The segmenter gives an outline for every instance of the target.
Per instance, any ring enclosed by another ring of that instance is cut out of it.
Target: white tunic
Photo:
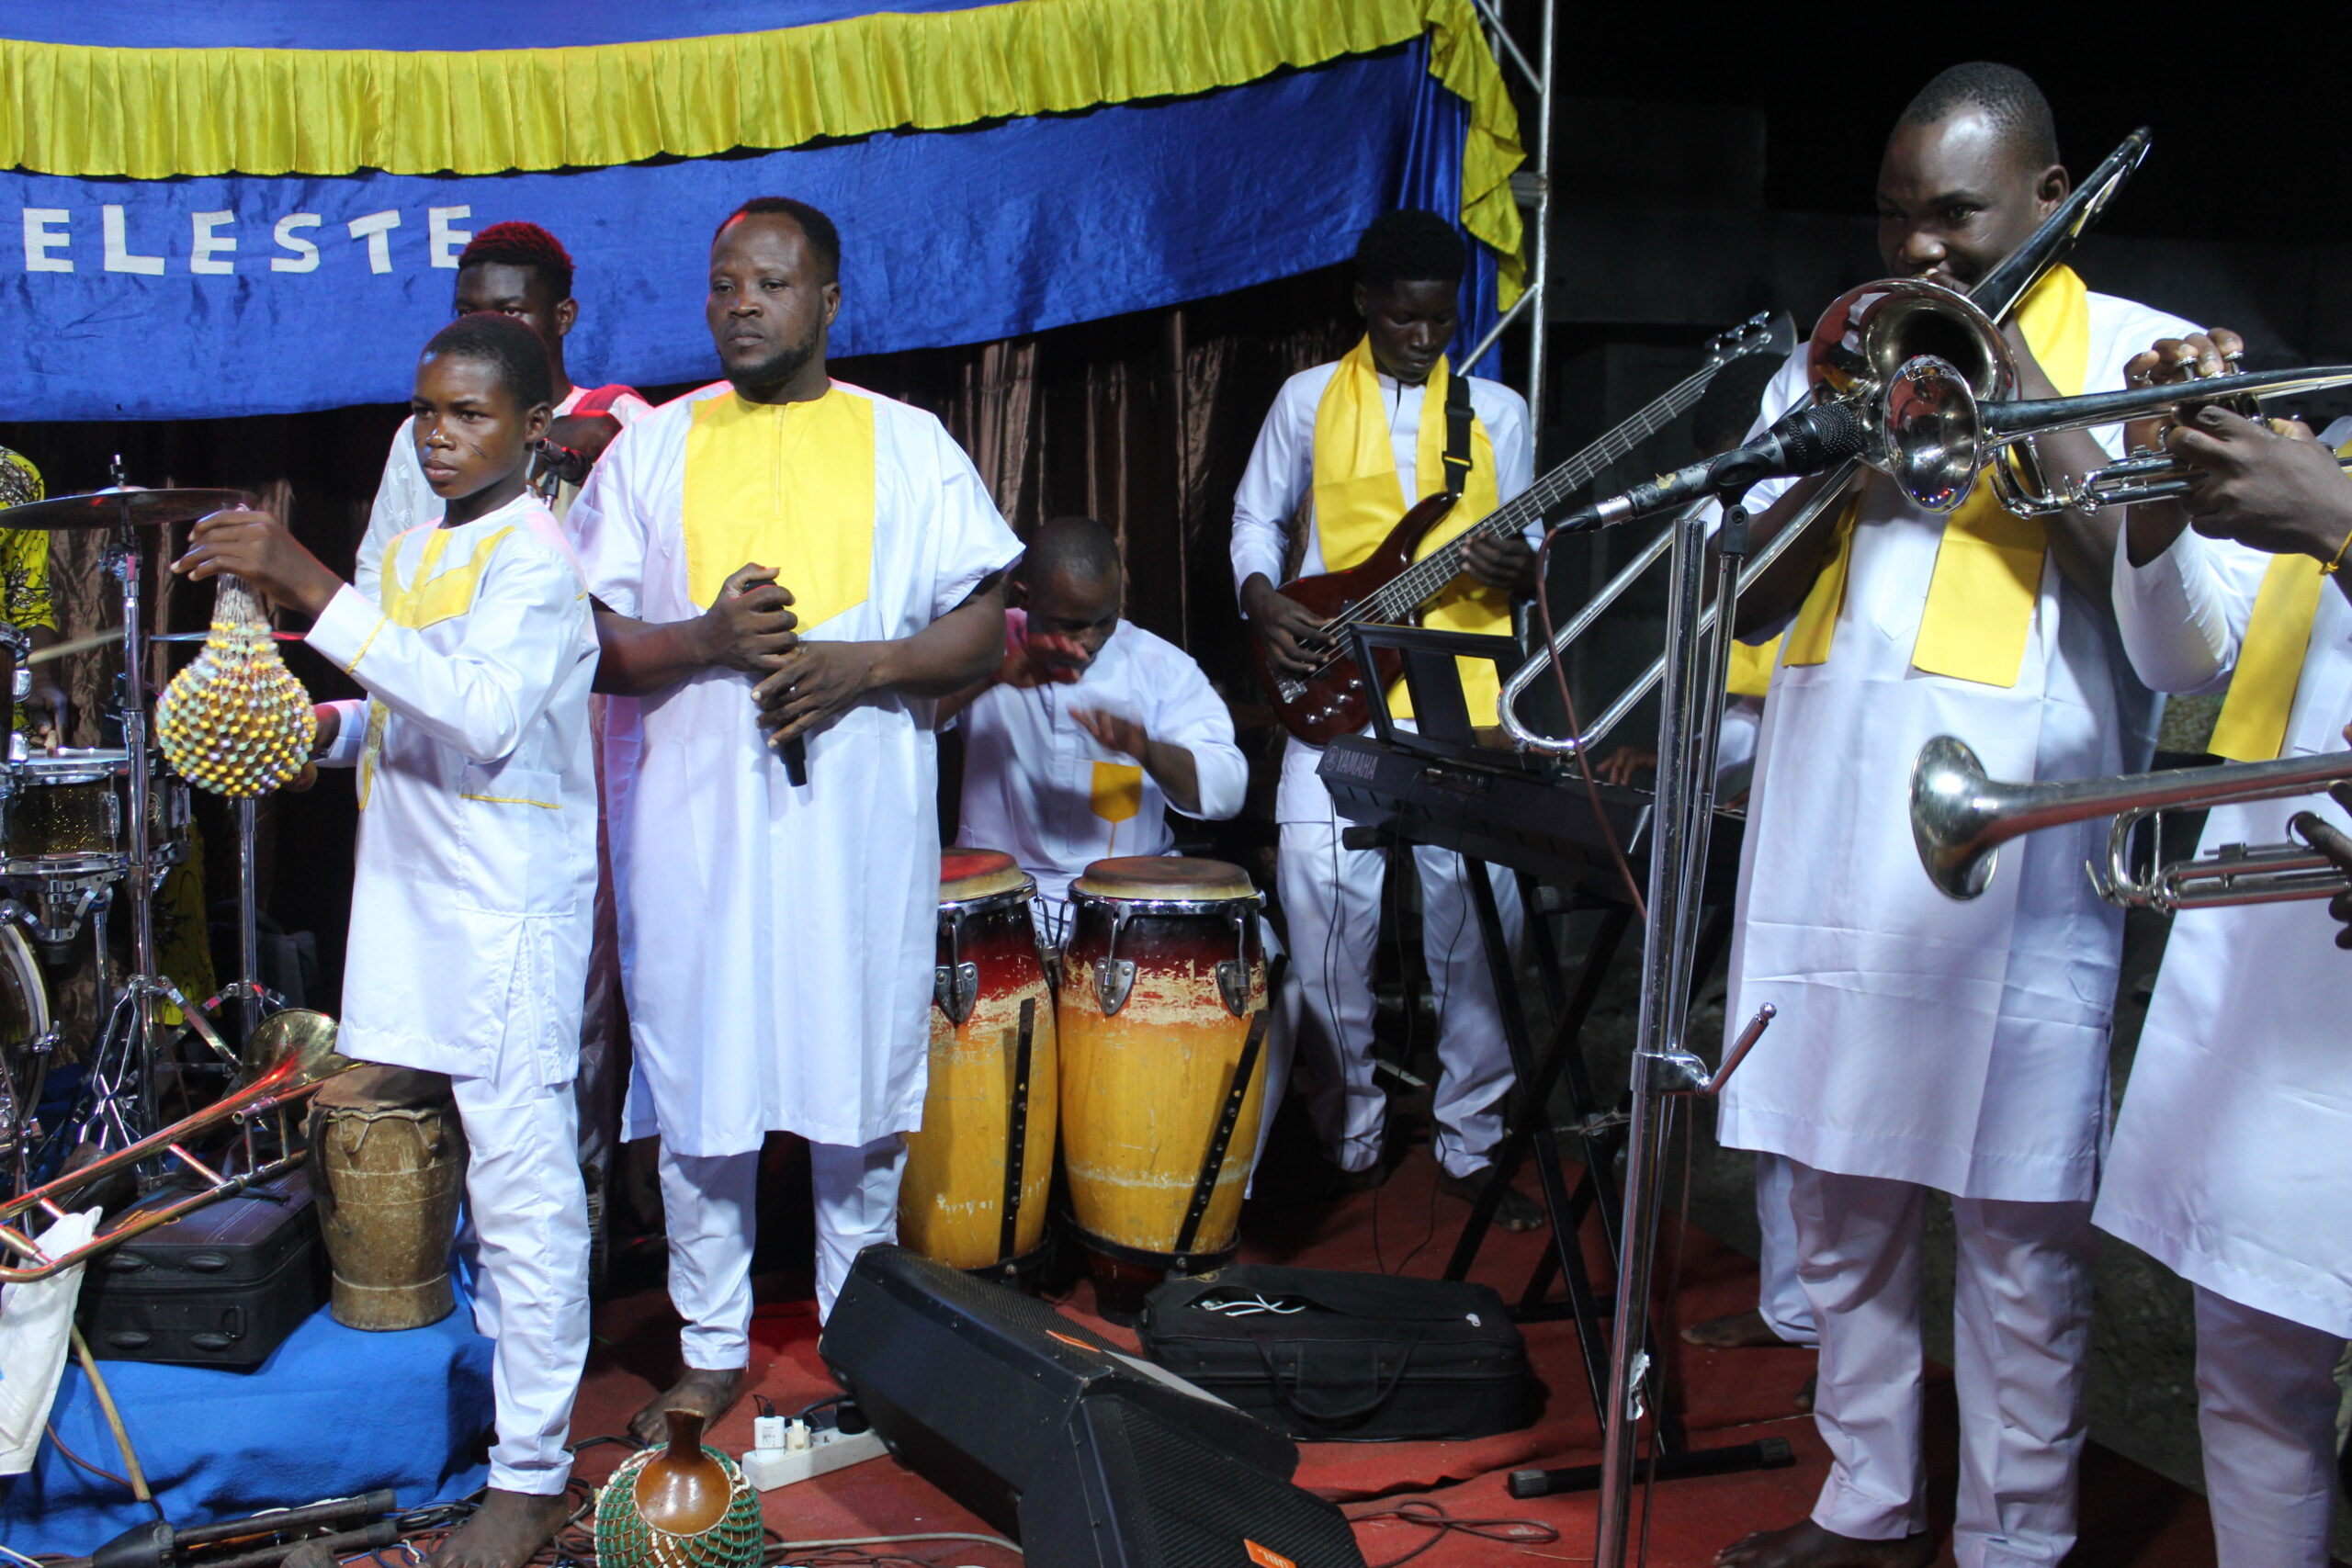
[[[1109,711],[1140,723],[1152,739],[1186,750],[1193,757],[1199,793],[1198,820],[1224,820],[1239,813],[1246,791],[1247,763],[1236,744],[1229,711],[1190,655],[1153,634],[1123,619],[1079,682],[1023,688],[997,685],[981,694],[956,719],[967,739],[957,842],[1010,853],[1037,882],[1042,897],[1065,901],[1069,883],[1094,861],[1111,855],[1156,855],[1169,852],[1175,842],[1164,814],[1173,807],[1148,773],[1141,773],[1139,806],[1132,818],[1114,824],[1092,809],[1096,764],[1140,769],[1138,760],[1103,748],[1072,716],[1076,710]]]
[[[1338,367],[1335,361],[1295,374],[1285,381],[1262,424],[1236,497],[1234,526],[1229,547],[1237,591],[1256,572],[1278,585],[1293,577],[1321,575],[1327,571],[1318,534],[1309,518],[1297,570],[1285,572],[1295,519],[1312,501],[1315,422],[1322,397]],[[1498,499],[1509,502],[1532,485],[1533,454],[1524,398],[1498,382],[1469,378],[1471,408],[1493,447]],[[1278,822],[1333,823],[1337,820],[1328,790],[1317,773],[1323,750],[1291,736],[1285,747],[1276,804]],[[1418,496],[1419,439],[1424,389],[1374,373],[1388,413],[1401,498]],[[1539,523],[1526,529],[1530,546],[1541,546]]]
[[[390,446],[379,488],[371,505],[369,523],[362,547],[363,555],[372,549],[378,555],[395,536],[444,515],[444,503],[431,491],[416,451],[413,416],[402,422]],[[618,396],[607,410],[624,429],[651,411],[651,405],[632,391]],[[590,389],[575,386],[553,409],[558,419],[571,412]]]
[[[2104,1141],[2107,1040],[2120,956],[2121,916],[2097,899],[2081,867],[2105,837],[2100,823],[2033,834],[2006,848],[1988,891],[1970,903],[1946,899],[1921,869],[1907,822],[1908,779],[1918,750],[1939,733],[1965,740],[1996,779],[2093,777],[2143,766],[2152,748],[2156,703],[2130,675],[2109,605],[2087,602],[2048,558],[2018,682],[2007,689],[1919,671],[1910,662],[1945,520],[1910,504],[1882,477],[1872,476],[1854,536],[1848,589],[1826,663],[1777,670],[1764,716],[1743,856],[1728,1021],[1736,1032],[1767,1001],[1780,1016],[1724,1093],[1719,1135],[1725,1145],[1778,1153],[1826,1171],[1917,1182],[1967,1197],[2043,1201],[2090,1198]],[[2120,388],[2128,357],[2188,324],[2138,304],[2091,293],[2086,388]],[[1766,389],[1757,431],[1797,405],[1807,392],[1802,349]],[[1787,487],[1775,482],[1750,496],[1759,513]],[[2094,432],[2112,452],[2120,431]]]
[[[918,1125],[923,1097],[939,865],[933,703],[890,695],[869,699],[807,739],[808,785],[795,789],[758,728],[750,676],[709,668],[660,695],[610,701],[605,761],[610,853],[620,897],[623,972],[636,1055],[628,1118],[630,1137],[657,1130],[675,1153],[706,1157],[756,1150],[768,1130],[787,1130],[823,1145],[860,1145]],[[799,633],[813,641],[905,638],[955,608],[1020,552],[967,457],[932,415],[838,381],[833,386],[876,404],[876,516],[868,592],[864,602]],[[721,382],[672,401],[622,433],[597,465],[568,517],[594,595],[616,613],[659,625],[694,617],[682,517],[685,444],[695,404],[732,391]]]
[[[353,1057],[512,1084],[562,1085],[573,1077],[595,881],[596,799],[587,704],[598,656],[595,631],[577,565],[550,513],[528,495],[457,528],[419,527],[363,553],[356,574],[320,615],[306,639],[365,686],[372,701],[337,703],[341,721],[331,762],[358,762],[362,803],[340,1047]],[[379,607],[385,576],[425,593],[424,613],[390,617]],[[438,558],[426,569],[425,550],[437,537]]]
[[[2176,916],[2122,1103],[2093,1221],[2207,1291],[2340,1337],[2352,1336],[2352,1065],[2343,1021],[2352,1010],[2352,957],[2333,945],[2337,926],[2316,903],[2304,902],[2187,911]],[[2220,684],[2233,665],[2267,556],[2188,535],[2160,558],[2136,570],[2119,559],[2118,593],[2128,643],[2141,670],[2193,690]],[[2323,586],[2281,755],[2342,751],[2342,727],[2352,718],[2352,608],[2331,582]],[[2290,816],[2309,809],[2347,827],[2344,813],[2324,795],[2214,807],[2199,845],[2283,843]]]

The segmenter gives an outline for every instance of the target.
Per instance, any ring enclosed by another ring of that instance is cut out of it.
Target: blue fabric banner
[[[220,177],[136,182],[0,173],[0,420],[238,416],[405,400],[417,350],[450,312],[457,254],[470,233],[498,220],[530,219],[558,233],[576,259],[581,314],[567,354],[575,379],[662,385],[716,376],[701,319],[708,237],[722,215],[753,195],[795,195],[832,213],[844,234],[843,307],[831,343],[836,356],[980,342],[1218,294],[1346,259],[1363,225],[1402,199],[1450,213],[1457,209],[1464,106],[1435,85],[1419,45],[1191,98],[767,153],[504,176]],[[1486,321],[1492,321],[1492,262],[1482,251]]]

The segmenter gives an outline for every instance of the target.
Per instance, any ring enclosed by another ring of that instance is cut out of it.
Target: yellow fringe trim
[[[774,31],[551,50],[453,51],[117,49],[0,39],[0,165],[77,177],[387,173],[467,175],[622,164],[661,155],[700,158],[741,148],[778,149],[900,129],[931,130],[1209,91],[1430,36],[1430,73],[1470,106],[1461,215],[1465,228],[1500,254],[1505,305],[1522,286],[1521,224],[1507,182],[1522,159],[1514,111],[1470,0],[1012,0],[964,10],[919,15],[883,13]]]

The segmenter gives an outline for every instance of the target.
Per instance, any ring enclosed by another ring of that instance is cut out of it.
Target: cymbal
[[[150,634],[146,639],[149,643],[178,644],[205,642],[211,634],[209,630],[165,634]],[[270,634],[275,640],[281,642],[296,642],[304,640],[306,633],[278,630]]]
[[[54,497],[0,510],[0,527],[24,529],[110,528],[126,518],[136,526],[158,526],[194,520],[219,511],[254,504],[255,495],[237,490],[184,489],[150,490],[130,487],[78,495]]]

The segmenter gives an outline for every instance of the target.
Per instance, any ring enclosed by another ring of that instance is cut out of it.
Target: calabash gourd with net
[[[295,778],[308,760],[317,729],[311,697],[278,656],[261,597],[233,574],[218,577],[216,602],[209,635],[199,655],[169,682],[157,701],[158,736],[165,759],[185,779],[217,794],[239,797],[259,796]]]

